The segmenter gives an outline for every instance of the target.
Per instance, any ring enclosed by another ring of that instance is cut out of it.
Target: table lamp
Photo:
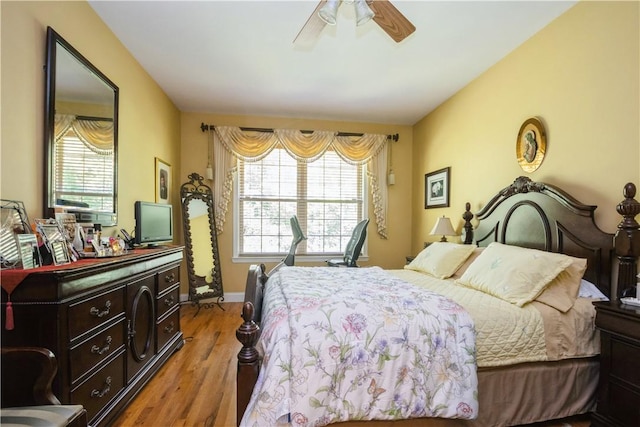
[[[444,216],[439,218],[430,233],[430,235],[440,235],[442,236],[440,240],[442,242],[447,242],[446,236],[451,236],[456,235],[456,233],[452,226],[452,224],[449,218]]]

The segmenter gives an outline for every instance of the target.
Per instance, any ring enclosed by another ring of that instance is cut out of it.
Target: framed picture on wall
[[[450,179],[450,166],[427,174],[425,176],[425,209],[430,208],[449,207]]]
[[[170,203],[170,198],[172,182],[171,181],[171,168],[170,164],[156,157],[155,160],[155,203]]]
[[[546,151],[546,132],[543,124],[540,119],[534,117],[528,119],[522,124],[518,133],[516,144],[516,157],[519,164],[524,171],[530,173],[538,169],[544,159]]]

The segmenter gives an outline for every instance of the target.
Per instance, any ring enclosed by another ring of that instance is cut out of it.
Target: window
[[[109,154],[102,154],[96,150],[92,150],[80,140],[74,130],[70,128],[67,132],[55,145],[54,190],[56,205],[72,203],[76,206],[84,206],[85,203],[93,209],[108,212],[113,212],[114,166],[114,153],[112,149]]]
[[[333,151],[328,151],[316,161],[309,163],[296,161],[283,148],[277,148],[259,162],[247,162],[239,161],[236,197],[236,244],[235,253],[239,256],[278,256],[288,252],[291,243],[292,235],[289,221],[291,216],[297,215],[302,228],[308,239],[298,245],[297,255],[333,255],[343,253],[354,227],[366,214],[365,210],[367,205],[364,174],[364,166],[353,165],[344,161]]]

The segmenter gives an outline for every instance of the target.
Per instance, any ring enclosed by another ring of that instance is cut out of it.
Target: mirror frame
[[[46,45],[45,90],[44,141],[44,154],[43,213],[45,218],[54,216],[54,204],[52,200],[54,144],[55,135],[56,85],[56,55],[59,47],[63,48],[77,60],[79,64],[95,75],[109,88],[114,92],[113,122],[114,126],[114,168],[113,208],[112,212],[99,211],[94,209],[79,209],[75,212],[72,207],[67,210],[75,214],[78,222],[85,222],[99,224],[106,226],[117,226],[118,194],[118,122],[119,100],[119,88],[97,68],[56,32],[51,27],[47,27]]]
[[[199,302],[203,300],[217,298],[216,304],[222,308],[219,301],[224,301],[224,293],[223,289],[215,219],[213,195],[210,187],[203,183],[204,177],[195,172],[188,175],[189,181],[182,184],[180,189],[182,218],[189,285],[189,299],[194,305],[198,305],[198,313],[201,307],[210,308],[211,304]],[[190,200],[202,200],[207,207],[208,220],[213,261],[212,282],[207,284],[205,277],[196,275],[195,270],[193,246],[193,241],[189,219],[189,204]],[[211,290],[199,294],[196,289],[203,286],[208,286]]]

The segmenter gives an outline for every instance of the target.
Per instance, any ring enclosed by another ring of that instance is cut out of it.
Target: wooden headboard
[[[521,176],[491,199],[475,216],[479,223],[473,234],[473,242],[480,246],[487,246],[491,241],[560,253],[587,259],[588,266],[584,278],[593,283],[607,296],[611,295],[611,280],[614,235],[603,231],[595,224],[594,213],[597,206],[583,204],[562,190],[552,185],[533,181],[527,177]]]

